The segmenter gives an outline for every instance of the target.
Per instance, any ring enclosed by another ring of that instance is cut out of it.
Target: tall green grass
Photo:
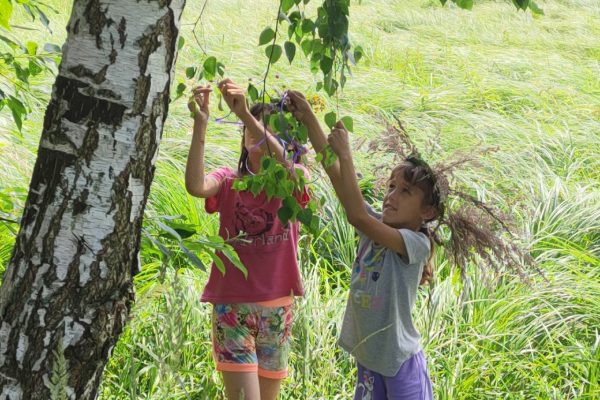
[[[355,119],[355,140],[376,140],[383,126],[379,115],[396,114],[422,149],[436,136],[434,150],[425,155],[433,161],[447,160],[455,151],[478,152],[481,146],[497,147],[497,152],[482,154],[477,166],[457,173],[456,180],[514,217],[518,230],[544,273],[544,277],[533,274],[528,285],[507,272],[498,285],[492,285],[471,265],[469,279],[462,283],[450,262],[438,254],[435,286],[421,290],[414,316],[420,329],[437,399],[600,399],[600,312],[597,305],[600,295],[600,41],[600,3],[595,0],[565,0],[540,3],[546,15],[538,18],[515,10],[508,2],[479,1],[471,12],[449,7],[441,8],[436,0],[383,1],[365,0],[351,7],[351,40],[362,45],[366,54],[339,99],[326,99],[328,105]],[[210,355],[210,307],[198,301],[207,276],[180,257],[162,258],[144,241],[142,273],[136,278],[138,297],[129,326],[119,342],[105,372],[100,399],[220,399],[224,393]],[[321,236],[302,236],[300,258],[307,295],[297,301],[291,372],[282,389],[281,399],[350,399],[356,370],[351,358],[336,346],[355,247],[354,235],[322,173],[314,171],[314,196],[326,199],[322,211],[326,223]],[[265,65],[263,50],[256,47],[259,32],[274,19],[274,2],[236,0],[207,4],[199,36],[202,47],[227,65],[228,75],[241,82],[262,76]],[[183,100],[172,103],[161,146],[156,175],[146,213],[148,223],[160,215],[183,215],[206,236],[217,233],[217,219],[204,213],[202,202],[185,194],[183,175],[191,126]],[[19,217],[30,176],[44,111],[40,106],[19,136],[4,109],[0,114],[0,189],[15,201],[12,217]],[[235,166],[240,138],[235,129],[212,124],[208,134],[208,169],[224,164]],[[269,83],[277,88],[292,87],[312,93],[315,79],[308,73],[308,63],[300,57],[291,67],[282,61],[275,65]],[[177,63],[177,80],[184,81],[184,67],[200,64],[204,56],[190,32],[204,2],[188,3],[182,27],[186,43]],[[0,269],[6,265],[14,238],[14,225],[0,225]],[[363,150],[356,153],[358,168],[367,176],[381,162]],[[55,43],[64,39],[67,13],[52,16]],[[51,0],[59,10],[69,9],[69,1]],[[53,79],[50,75],[39,85],[48,88]],[[213,103],[212,116],[224,115]],[[41,41],[44,32],[31,33]]]

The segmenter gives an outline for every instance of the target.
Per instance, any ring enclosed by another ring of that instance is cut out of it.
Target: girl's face
[[[407,228],[417,230],[420,228],[424,220],[431,218],[436,213],[432,206],[423,205],[424,193],[420,188],[405,181],[403,169],[393,173],[388,183],[388,187],[383,202],[383,208],[382,221],[388,225],[397,228]]]

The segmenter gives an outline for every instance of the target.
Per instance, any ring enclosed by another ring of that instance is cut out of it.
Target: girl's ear
[[[438,216],[438,212],[434,206],[430,205],[422,207],[422,209],[421,216],[424,221],[429,221],[434,219]]]

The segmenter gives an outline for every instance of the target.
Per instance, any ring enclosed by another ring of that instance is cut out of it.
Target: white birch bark
[[[138,255],[142,217],[152,178],[164,121],[167,115],[171,80],[176,55],[180,16],[186,0],[75,0],[70,21],[60,69],[46,114],[35,167],[17,241],[0,290],[0,400],[48,399],[55,350],[62,344],[69,374],[66,391],[71,399],[95,399],[104,366],[127,319],[133,297],[132,278],[138,267]]]

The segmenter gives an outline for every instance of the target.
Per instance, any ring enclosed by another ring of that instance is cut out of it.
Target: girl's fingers
[[[218,87],[221,89],[224,86],[229,83],[233,83],[233,82],[230,78],[226,78],[222,80],[218,83]]]
[[[206,86],[198,86],[192,89],[193,94],[194,93],[203,92],[208,92],[212,91],[212,89],[209,84]]]

